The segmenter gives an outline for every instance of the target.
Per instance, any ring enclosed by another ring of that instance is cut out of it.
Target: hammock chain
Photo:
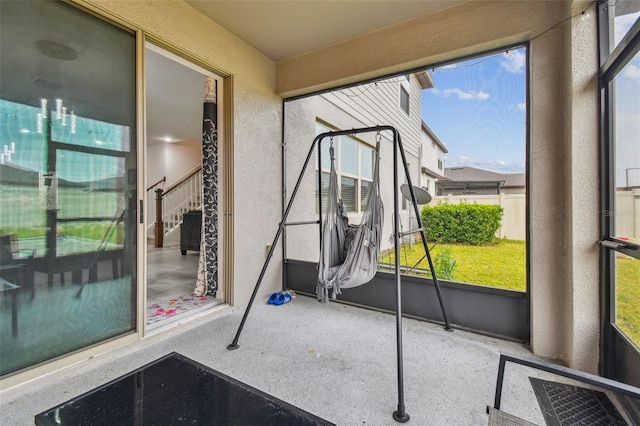
[[[330,139],[330,159],[332,163],[334,162],[335,158],[334,153],[333,136],[331,136]]]

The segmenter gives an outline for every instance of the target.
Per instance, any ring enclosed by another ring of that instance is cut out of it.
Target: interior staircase
[[[183,214],[192,210],[198,210],[202,208],[202,170],[201,165],[198,165],[164,189],[158,188],[155,191],[156,207],[156,215],[155,232],[149,232],[147,244],[152,244],[156,247],[162,247],[165,241],[170,242],[178,242],[180,225],[182,222]],[[160,229],[162,230],[160,238],[158,238]]]

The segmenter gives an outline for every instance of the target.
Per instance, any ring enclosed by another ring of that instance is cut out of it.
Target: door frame
[[[610,17],[611,9],[606,1],[598,4],[598,30],[600,58],[600,73],[599,77],[601,101],[600,119],[601,123],[600,145],[601,153],[600,175],[601,191],[600,285],[601,337],[599,370],[601,375],[640,387],[640,348],[626,336],[616,324],[616,285],[615,257],[619,253],[640,259],[640,251],[638,246],[615,238],[615,215],[607,212],[615,212],[615,190],[614,109],[614,89],[613,80],[624,67],[640,50],[640,21],[636,21],[622,41],[610,53]]]
[[[218,272],[219,290],[223,292],[223,303],[233,305],[233,223],[232,219],[233,201],[233,102],[233,76],[187,51],[152,34],[142,33],[140,39],[143,64],[145,51],[150,44],[156,51],[170,59],[214,79],[218,82],[217,88],[218,140],[218,186],[219,190],[218,205]],[[148,184],[146,180],[147,160],[146,145],[147,141],[146,128],[146,76],[142,67],[139,86],[143,89],[140,95],[143,104],[141,108],[142,112],[141,126],[143,135],[140,139],[142,145],[138,150],[142,154],[139,159],[141,198],[140,205],[146,205],[147,209],[152,208],[154,201],[147,198],[145,190]],[[147,248],[145,243],[139,245],[139,272],[142,279],[139,288],[138,324],[141,338],[148,334],[146,312],[147,282]],[[140,230],[142,241],[146,242],[148,231],[145,216],[141,213]]]

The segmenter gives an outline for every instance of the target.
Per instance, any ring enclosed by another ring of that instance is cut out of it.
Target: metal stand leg
[[[276,247],[278,241],[286,224],[286,220],[288,216],[307,168],[318,140],[324,135],[319,135],[314,139],[294,189],[290,200],[284,212],[283,217],[266,259],[249,301],[238,329],[232,343],[227,346],[228,351],[238,349],[239,345],[238,343],[240,335],[252,306],[267,269]]]
[[[400,216],[398,210],[399,198],[398,194],[399,184],[397,155],[399,150],[402,152],[398,131],[394,132],[394,149],[393,153],[394,177],[394,239],[395,261],[396,299],[396,322],[397,350],[397,369],[398,391],[398,409],[392,413],[393,419],[404,424],[411,417],[405,412],[404,399],[403,366],[402,322],[401,274],[400,259],[400,240],[401,236],[400,223]]]
[[[263,279],[272,256],[285,224],[286,214],[277,232],[266,259],[257,282],[255,286],[247,307],[245,311],[237,332],[231,344],[227,346],[227,350],[234,350],[239,348],[238,341],[243,328],[258,291]],[[291,203],[290,201],[289,208]]]
[[[428,246],[416,198],[407,164],[406,158],[399,135],[398,138],[398,143],[403,163],[408,186],[410,191],[412,205],[413,205],[418,227],[421,233],[423,245],[431,273],[432,278],[436,291],[443,317],[445,324],[445,330],[452,332],[453,330],[449,322],[447,312],[444,303],[439,282],[436,275],[435,270]]]

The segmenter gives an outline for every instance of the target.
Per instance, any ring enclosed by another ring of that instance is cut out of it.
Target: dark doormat
[[[547,425],[552,426],[566,426],[573,425],[596,426],[628,426],[626,422],[604,392],[546,380],[530,377],[530,381]]]
[[[91,425],[180,425],[184,424],[234,426],[284,425],[307,426],[321,426],[333,424],[299,408],[174,352],[87,393],[37,415],[35,419],[36,425]]]

